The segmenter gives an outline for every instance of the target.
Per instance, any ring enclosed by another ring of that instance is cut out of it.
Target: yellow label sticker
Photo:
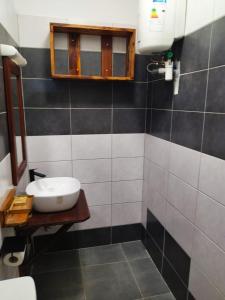
[[[154,19],[159,17],[156,9],[157,8],[153,8],[151,12],[151,14],[150,18]]]

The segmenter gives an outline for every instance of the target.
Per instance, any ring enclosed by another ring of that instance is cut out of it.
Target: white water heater
[[[175,39],[180,38],[184,36],[185,29],[186,9],[186,4],[187,0],[139,0],[139,16],[138,39],[138,51],[143,54],[150,54],[156,52],[161,52],[170,49]]]

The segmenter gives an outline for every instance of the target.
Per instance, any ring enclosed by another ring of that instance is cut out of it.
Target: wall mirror
[[[11,158],[12,172],[12,176],[13,184],[17,185],[24,172],[27,165],[26,142],[25,122],[23,104],[23,98],[22,85],[21,72],[20,67],[13,62],[10,58],[4,56],[3,60],[4,78],[6,101],[8,121],[9,138]]]

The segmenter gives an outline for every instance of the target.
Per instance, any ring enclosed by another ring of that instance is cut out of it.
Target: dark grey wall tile
[[[120,53],[114,53],[113,56],[113,76],[117,76],[121,77],[122,76],[126,76],[126,54]]]
[[[162,265],[162,261],[163,255],[161,251],[158,247],[155,242],[147,232],[145,239],[144,240],[144,244],[151,257],[159,271],[161,272]]]
[[[225,159],[225,115],[223,114],[206,114],[205,119],[205,124],[203,142],[203,147],[202,151],[207,154],[223,159]]]
[[[114,82],[113,85],[113,107],[116,108],[145,108],[146,106],[147,83],[124,82],[123,82]]]
[[[162,110],[152,110],[151,132],[151,134],[155,136],[166,140],[170,140],[171,119],[172,115],[172,111]]]
[[[101,75],[101,52],[95,52],[85,51],[81,51],[81,56],[80,54],[81,62],[81,74],[83,75],[92,76],[97,75],[97,76]]]
[[[203,119],[204,115],[203,113],[187,112],[182,112],[174,111],[173,113],[172,132],[171,141],[180,145],[199,151],[201,150],[202,131],[203,129]]]
[[[205,69],[208,67],[209,50],[210,42],[211,26],[213,25],[209,25],[185,37],[183,42],[182,49],[181,58],[180,56],[181,62],[181,72],[184,73]]]
[[[147,66],[150,62],[151,56],[147,55],[135,55],[135,80],[138,81],[142,81],[146,82],[147,80]]]
[[[225,64],[225,42],[224,38],[225,34],[225,17],[222,18],[213,23],[212,34],[211,51],[210,62],[210,66],[212,67],[221,65]]]
[[[145,132],[149,134],[150,134],[151,130],[151,116],[152,112],[151,109],[147,109],[146,114],[146,125]]]
[[[27,135],[65,135],[70,134],[70,113],[69,109],[26,109],[26,121]]]
[[[61,74],[67,74],[69,73],[68,62],[68,51],[66,50],[62,50],[56,49],[55,52],[55,65],[56,73]]]
[[[113,133],[144,133],[145,131],[145,109],[113,109]]]
[[[127,225],[113,226],[112,229],[112,243],[119,243],[133,241],[137,240],[141,240],[142,236],[142,226],[139,222],[138,224],[131,224]]]
[[[205,101],[206,92],[207,76],[207,71],[203,71],[205,72],[194,73],[182,76],[181,75],[180,83],[179,94],[175,96],[174,97],[174,104],[173,108],[176,110],[183,110],[200,111],[204,111]]]
[[[206,111],[211,112],[225,112],[225,103],[224,99],[225,91],[225,82],[224,77],[225,79],[225,68],[223,67],[221,68],[213,69],[209,71],[208,92],[207,94]]]
[[[69,108],[70,104],[69,97],[69,84],[67,81],[32,79],[23,79],[24,99],[25,107],[29,107],[52,108]]]
[[[170,109],[172,108],[173,90],[173,83],[172,81],[170,82],[163,80],[159,80],[151,83],[151,96],[152,102],[151,100],[152,106],[152,108],[165,109]]]
[[[150,235],[152,238],[156,243],[161,250],[162,251],[163,251],[164,239],[164,228],[155,216],[151,213],[149,209],[147,211],[147,231]]]
[[[177,300],[185,300],[187,296],[188,291],[183,283],[180,278],[164,257],[163,262],[163,270],[162,274],[171,291]]]
[[[164,254],[166,257],[170,262],[185,284],[188,286],[190,267],[190,258],[184,251],[176,241],[172,238],[168,232],[166,232],[165,237]]]
[[[7,116],[6,113],[2,113],[1,115],[0,113],[0,160],[1,160],[7,155],[9,151],[8,136],[7,120]]]
[[[111,227],[103,227],[105,228],[100,228],[84,230],[75,231],[71,232],[73,233],[73,238],[75,242],[75,248],[79,249],[80,248],[84,248],[97,246],[109,244],[111,243]]]
[[[88,81],[81,81],[71,80],[70,83],[71,105],[71,107],[76,108],[111,108],[112,106],[112,83],[110,82]]]
[[[146,100],[147,102],[146,107],[148,108],[152,108],[152,82],[148,82],[147,93],[147,100]]]
[[[106,134],[111,133],[111,120],[112,110],[110,109],[72,109],[71,116],[72,135],[73,134]]]
[[[39,48],[21,48],[21,53],[27,60],[28,65],[24,67],[22,71],[23,73],[23,77],[28,78],[49,78],[50,76],[50,51],[49,49]]]
[[[0,112],[2,112],[6,110],[5,100],[4,85],[3,73],[3,69],[1,67],[0,70]]]

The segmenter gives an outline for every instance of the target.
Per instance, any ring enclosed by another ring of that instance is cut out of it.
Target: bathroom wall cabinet
[[[125,28],[108,27],[86,26],[66,24],[56,23],[50,23],[50,43],[51,65],[51,75],[53,78],[64,79],[78,79],[101,80],[134,80],[135,47],[135,36],[136,32],[135,29]],[[100,74],[96,75],[82,75],[81,58],[81,49],[80,47],[81,35],[91,35],[100,36],[101,40],[101,51]],[[125,38],[126,46],[124,74],[121,76],[117,76],[113,75],[113,37],[120,37]],[[57,65],[56,44],[56,34],[66,35],[67,41],[67,54],[66,63],[68,63],[68,68],[64,74],[57,72],[56,63]]]

